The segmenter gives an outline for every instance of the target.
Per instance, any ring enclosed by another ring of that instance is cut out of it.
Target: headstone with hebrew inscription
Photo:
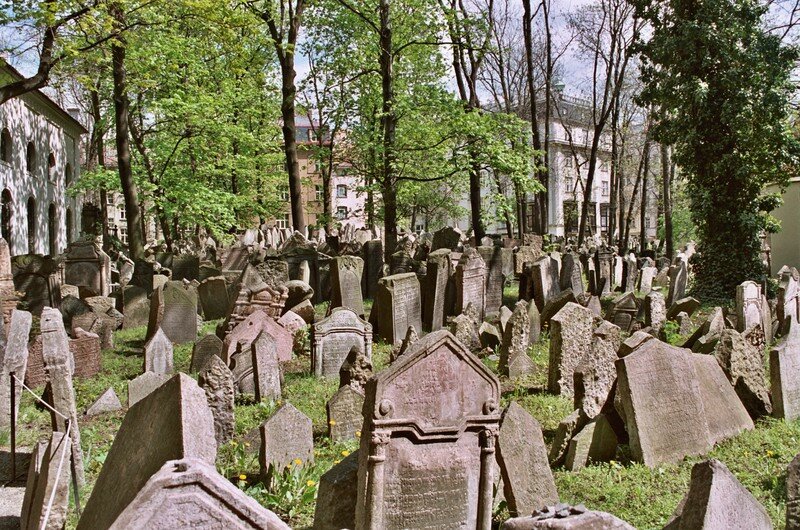
[[[476,248],[484,261],[486,267],[485,294],[485,311],[487,315],[497,313],[502,305],[503,301],[503,293],[505,281],[504,262],[511,260],[511,249],[505,249],[499,246],[491,245],[493,246],[480,246]],[[426,297],[428,293],[426,290]]]
[[[143,372],[152,372],[162,374],[170,374],[174,372],[173,349],[172,343],[162,330],[158,328],[153,336],[144,346],[144,365]]]
[[[407,273],[383,277],[379,280],[377,294],[373,311],[377,315],[378,331],[379,336],[389,343],[393,344],[403,339],[409,326],[414,326],[415,329],[422,329],[421,314],[421,295],[419,282],[415,273]]]
[[[198,377],[198,384],[205,392],[208,404],[214,418],[215,436],[218,448],[232,439],[235,432],[234,405],[234,392],[233,375],[225,363],[218,356],[213,356]]]
[[[478,251],[473,248],[469,248],[460,256],[455,272],[456,308],[456,313],[462,313],[468,304],[472,303],[479,313],[481,320],[485,312],[486,266]]]
[[[296,408],[292,404],[287,402],[282,405],[260,428],[261,441],[259,459],[262,477],[268,480],[275,473],[282,473],[286,466],[292,464],[299,459],[303,465],[313,464],[314,459],[313,442],[313,429],[311,419]]]
[[[549,358],[548,391],[570,398],[574,395],[573,380],[573,374],[581,362],[591,352],[594,315],[591,311],[576,303],[568,302],[551,320],[551,336]]]
[[[312,369],[317,377],[336,378],[348,354],[353,347],[358,347],[370,360],[372,353],[372,326],[348,308],[341,307],[333,310],[330,316],[313,325],[312,346]]]
[[[331,293],[330,308],[344,307],[350,309],[358,315],[364,316],[364,307],[361,289],[361,281],[365,262],[360,257],[352,256],[341,256],[332,259],[330,270]]]
[[[361,438],[358,479],[359,483],[355,527],[359,529],[374,528],[391,529],[412,528],[491,528],[492,501],[495,467],[495,444],[500,416],[498,406],[500,396],[498,378],[448,332],[443,330],[428,335],[419,340],[391,366],[368,381],[366,391],[364,428]]]
[[[364,400],[364,394],[350,385],[344,385],[328,400],[326,407],[328,422],[328,433],[331,441],[340,441],[353,439],[360,435],[363,423],[363,416],[362,411]]]
[[[450,257],[451,251],[447,249],[440,249],[429,253],[427,260],[427,272],[425,277],[423,290],[425,294],[422,309],[422,325],[424,331],[437,331],[443,327],[447,316],[452,308],[448,306],[448,290],[451,273],[451,262]]]

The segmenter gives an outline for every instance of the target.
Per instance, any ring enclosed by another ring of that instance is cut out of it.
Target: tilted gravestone
[[[500,416],[498,406],[500,396],[498,378],[448,332],[443,330],[430,334],[419,340],[391,366],[368,381],[366,391],[364,429],[361,436],[355,528],[383,528],[387,529],[457,527],[489,529],[491,525],[495,459],[495,444]]]
[[[158,328],[153,336],[144,346],[144,361],[143,372],[152,372],[160,374],[171,374],[174,372],[173,349],[172,343],[162,330]]]
[[[357,346],[370,360],[372,353],[372,326],[348,308],[341,307],[333,310],[330,316],[314,324],[312,336],[312,370],[317,377],[324,377],[333,378],[338,377],[341,366],[352,348]]]
[[[787,494],[786,509],[786,530],[796,530],[800,529],[800,454],[797,454],[790,463],[787,469],[786,476],[786,490]]]
[[[379,279],[377,294],[373,311],[377,316],[378,335],[387,342],[393,344],[402,340],[409,326],[413,326],[417,329],[422,329],[421,316],[421,298],[419,282],[415,273],[396,274]]]
[[[783,339],[771,349],[769,358],[770,368],[771,393],[773,410],[773,415],[777,418],[783,418],[789,421],[800,418],[800,332],[796,326],[792,326],[788,336]]]
[[[570,399],[573,395],[573,374],[580,363],[589,353],[591,349],[594,315],[591,311],[575,303],[569,302],[551,320],[551,337],[549,357],[548,390],[553,393],[560,394]]]
[[[766,377],[762,353],[746,339],[743,335],[732,329],[725,329],[721,333],[713,354],[750,415],[754,419],[770,415],[772,411],[772,407],[768,389],[766,383]]]
[[[18,414],[20,400],[22,392],[22,387],[20,382],[25,380],[25,376],[28,357],[28,340],[33,316],[28,312],[14,309],[12,313],[7,337],[5,327],[0,324],[0,376],[0,429],[7,429],[11,424],[10,404],[13,391],[15,404],[14,417]],[[12,379],[10,373],[14,373],[17,380]]]
[[[20,528],[28,528],[53,529],[64,528],[69,510],[70,467],[62,464],[69,461],[70,441],[64,432],[52,432],[50,441],[42,445],[37,445],[31,460],[20,519]]]
[[[231,301],[229,295],[228,286],[225,278],[221,276],[205,278],[198,287],[198,294],[199,300],[205,320],[214,320],[224,318],[228,313],[231,307]]]
[[[311,419],[287,402],[282,405],[260,428],[261,441],[259,459],[262,477],[269,482],[274,473],[280,474],[286,466],[298,459],[305,465],[313,464],[314,459],[313,442],[313,429]]]
[[[190,365],[190,372],[195,373],[199,372],[206,364],[212,356],[222,356],[223,343],[215,334],[208,334],[194,344]]]
[[[472,303],[479,313],[481,321],[485,313],[486,269],[486,264],[476,249],[468,248],[461,256],[455,269],[456,313],[462,313],[468,304]]]
[[[686,289],[688,281],[688,267],[685,259],[678,257],[676,260],[676,264],[670,267],[669,278],[669,290],[667,300],[667,306],[671,306],[676,301],[685,297]]]
[[[511,515],[528,514],[539,507],[558,502],[558,495],[547,457],[547,450],[540,425],[536,419],[515,402],[511,402],[503,413],[497,444],[497,458],[502,475],[504,494]]]
[[[344,385],[328,400],[326,407],[328,422],[328,433],[331,441],[340,441],[354,439],[359,435],[363,425],[363,418],[362,411],[364,400],[364,394],[350,385]]]
[[[286,361],[291,360],[294,339],[291,333],[261,310],[253,313],[237,325],[225,338],[223,342],[223,360],[232,366],[236,357],[244,353],[249,354],[250,346],[259,334],[265,330],[272,336],[275,341],[280,361]]]
[[[427,261],[427,271],[424,283],[424,301],[422,309],[422,325],[424,331],[436,331],[442,328],[451,309],[447,304],[449,284],[451,273],[450,249],[440,249],[429,253]]]
[[[128,285],[123,290],[123,315],[124,313],[123,328],[126,329],[133,328],[147,325],[149,320],[150,304],[146,290],[136,285]]]
[[[203,391],[192,378],[179,372],[148,396],[130,408],[124,418],[104,463],[77,527],[82,530],[109,528],[117,518],[134,500],[150,479],[167,461],[185,458],[197,458],[213,466],[216,460],[217,446],[214,435],[214,421]]]
[[[360,451],[356,450],[320,477],[313,526],[314,530],[340,530],[346,528],[355,528],[355,513],[357,497],[357,480],[359,456]]]
[[[176,281],[185,280],[189,281],[198,280],[199,274],[199,257],[191,254],[174,255],[170,268],[172,272],[172,279]]]
[[[213,356],[198,376],[198,384],[205,392],[208,404],[214,418],[215,437],[218,448],[232,439],[235,432],[234,405],[234,392],[233,375],[225,363],[218,356]]]
[[[562,291],[570,288],[577,297],[585,292],[582,274],[582,265],[576,254],[572,253],[567,253],[563,255],[559,281],[560,288]]]
[[[639,311],[639,301],[636,297],[633,292],[626,292],[615,298],[612,303],[609,309],[607,318],[620,328],[625,332],[630,332]]]
[[[153,372],[144,372],[144,373],[129,381],[127,385],[128,393],[128,406],[129,408],[149,395],[163,384],[170,379],[170,375],[166,374],[157,374]]]
[[[341,307],[349,308],[359,316],[364,316],[364,307],[361,289],[361,280],[365,263],[361,258],[354,256],[340,256],[332,259],[330,270],[331,292],[330,309]]]
[[[511,259],[511,250],[492,245],[494,246],[478,246],[477,250],[484,261],[486,267],[485,292],[485,310],[486,314],[496,314],[500,309],[503,303],[503,293],[505,281],[504,262]],[[425,290],[425,295],[428,296],[429,291]]]
[[[593,418],[599,415],[609,397],[616,378],[615,362],[617,358],[617,352],[621,344],[621,332],[619,328],[609,322],[605,321],[593,331],[590,353],[584,357],[576,368],[573,375],[574,391],[574,405],[576,409],[580,409],[589,418]]]
[[[266,400],[276,401],[280,399],[282,394],[282,371],[273,337],[265,332],[261,332],[251,345],[251,354],[253,389],[257,403]],[[243,392],[247,390],[240,386],[239,390]]]
[[[383,275],[383,245],[381,240],[372,240],[366,242],[363,246],[362,250],[364,262],[364,271],[362,275],[362,295],[367,298],[373,299],[376,294],[379,280]]]
[[[54,431],[67,433],[67,421],[70,425],[69,432],[72,444],[72,456],[76,471],[76,476],[79,486],[85,484],[79,426],[75,393],[73,386],[73,374],[75,370],[74,360],[69,348],[69,340],[64,327],[61,313],[56,309],[45,307],[42,312],[40,323],[42,339],[42,351],[47,377],[51,405],[56,412],[51,411],[51,419]]]
[[[543,311],[547,302],[554,298],[560,293],[559,280],[559,273],[558,262],[553,258],[548,256],[541,259],[533,264],[530,270],[531,276],[531,282],[533,289],[533,297],[539,310]]]
[[[276,514],[263,507],[217,472],[213,465],[196,458],[167,461],[147,482],[111,526],[111,530],[142,530],[158,528],[168,528],[176,530],[186,530],[200,528],[223,528],[235,530],[291,530]]]
[[[779,284],[777,296],[776,312],[778,320],[778,329],[782,335],[786,334],[790,325],[798,323],[798,318],[800,315],[800,273],[796,268],[784,266],[779,272]]]
[[[111,291],[111,281],[110,258],[94,241],[77,241],[70,244],[64,257],[64,283],[85,288],[96,295],[108,296]]]
[[[528,349],[530,342],[530,318],[528,312],[528,304],[524,301],[519,301],[515,306],[514,310],[504,329],[500,354],[499,364],[498,368],[501,374],[509,375],[509,366],[520,356],[528,357]]]
[[[150,313],[148,325],[147,338],[151,338],[155,333],[157,328],[161,328],[170,341],[176,344],[196,341],[197,333],[197,293],[195,288],[191,286],[186,286],[181,282],[168,282],[163,286],[155,289],[151,298]]]
[[[637,288],[640,293],[647,295],[652,291],[653,287],[653,282],[655,278],[658,271],[655,267],[649,267],[645,266],[640,270],[637,284]]]
[[[585,426],[569,440],[565,458],[564,467],[570,471],[578,471],[590,463],[607,462],[614,459],[618,443],[617,435],[604,414],[600,414]]]

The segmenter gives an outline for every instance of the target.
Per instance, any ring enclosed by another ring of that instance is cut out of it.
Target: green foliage
[[[702,296],[731,296],[736,285],[747,279],[759,281],[766,275],[760,259],[760,233],[767,228],[775,229],[766,216],[767,210],[775,201],[761,197],[762,188],[770,182],[783,186],[798,160],[798,143],[792,134],[790,102],[795,89],[790,75],[798,57],[797,49],[782,44],[779,37],[767,32],[763,25],[767,4],[753,0],[713,0],[700,3],[684,0],[655,3],[637,0],[637,12],[652,25],[653,31],[649,41],[641,45],[644,88],[641,99],[660,110],[660,121],[656,128],[656,139],[674,146],[676,160],[687,180],[692,216],[700,243],[696,260],[697,292]]]

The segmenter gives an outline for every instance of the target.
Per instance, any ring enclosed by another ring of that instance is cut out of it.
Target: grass
[[[284,470],[270,489],[258,482],[258,427],[281,403],[255,403],[250,400],[237,400],[235,440],[218,449],[217,466],[220,472],[261,503],[281,516],[294,528],[308,528],[313,524],[314,500],[320,476],[357,448],[358,440],[334,444],[328,439],[325,403],[337,389],[337,381],[317,379],[309,373],[310,361],[306,354],[286,366],[283,401],[289,401],[312,419],[315,445],[314,464],[295,466]],[[626,447],[620,446],[616,461],[589,466],[578,472],[553,470],[561,501],[612,513],[640,529],[662,528],[688,489],[691,466],[702,458],[689,458],[679,464],[661,466],[653,470],[629,460]],[[800,447],[800,422],[764,420],[757,423],[756,428],[718,445],[708,456],[722,460],[744,485],[765,506],[776,528],[784,527],[786,497],[785,469]],[[572,411],[572,401],[546,393],[549,341],[545,332],[540,342],[532,346],[529,353],[538,370],[524,379],[512,381],[501,378],[503,391],[502,405],[515,400],[539,420],[549,444],[559,422]],[[124,404],[127,396],[126,383],[141,372],[144,328],[117,331],[114,349],[103,352],[103,370],[93,378],[75,380],[79,414],[109,387],[113,387]],[[80,420],[87,482],[82,498],[85,504],[124,415],[123,411]],[[49,435],[49,416],[35,406],[34,398],[26,393],[21,402],[18,445],[30,447],[38,438]],[[388,366],[390,345],[379,343],[373,346],[373,363],[377,372]],[[175,369],[188,372],[192,344],[175,347]],[[693,320],[697,326],[712,308],[703,306]],[[500,507],[495,515],[495,523],[501,522],[508,514]],[[216,321],[204,324],[201,334],[213,331]],[[513,286],[505,292],[507,302],[514,299]],[[315,310],[322,317],[328,308],[321,304]],[[74,512],[67,523],[73,529],[77,521]],[[484,360],[495,370],[495,362]]]

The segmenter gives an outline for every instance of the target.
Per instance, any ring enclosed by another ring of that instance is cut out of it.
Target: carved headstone
[[[351,348],[358,347],[370,360],[372,353],[372,326],[350,309],[342,307],[333,310],[330,316],[313,325],[312,340],[312,369],[316,376],[333,378],[338,376],[341,367]]]
[[[760,285],[752,281],[746,281],[736,287],[736,301],[737,331],[742,332],[757,325],[761,326],[764,330],[765,323],[762,321],[761,308],[761,289]]]
[[[265,422],[260,426],[261,441],[259,459],[262,476],[269,481],[273,472],[281,473],[286,466],[293,463],[298,458],[305,466],[314,462],[312,421],[290,403],[285,403]]]
[[[573,374],[584,358],[588,355],[591,350],[594,315],[591,311],[575,303],[569,302],[551,320],[551,336],[549,362],[548,391],[570,398],[574,395],[573,382]]]
[[[486,270],[486,265],[478,252],[473,248],[469,248],[460,256],[455,272],[456,305],[455,309],[457,314],[463,312],[465,307],[471,302],[478,311],[481,321],[485,312]]]
[[[378,283],[378,288],[373,313],[377,313],[378,332],[379,336],[389,343],[393,344],[403,339],[405,333],[409,326],[413,326],[417,329],[422,329],[420,285],[415,273],[407,273],[383,277]]]
[[[251,345],[251,356],[253,383],[253,390],[257,402],[268,400],[276,401],[280,399],[282,394],[282,371],[274,340],[267,332],[261,332]],[[243,391],[249,390],[240,386],[238,390]]]
[[[223,343],[215,334],[207,334],[195,343],[192,352],[190,367],[191,373],[196,373],[203,369],[212,356],[222,356]]]
[[[144,372],[144,373],[129,381],[127,386],[128,390],[128,406],[129,408],[149,395],[163,384],[171,378],[168,374],[159,374],[152,372]]]
[[[28,311],[13,310],[7,337],[4,325],[0,325],[0,370],[0,429],[7,429],[11,424],[10,404],[12,391],[15,397],[15,408],[14,415],[18,414],[20,400],[22,392],[21,382],[25,380],[28,357],[28,340],[33,317]],[[10,378],[13,372],[17,380]]]
[[[348,308],[360,316],[364,316],[364,307],[361,289],[361,280],[365,262],[361,258],[354,256],[340,256],[332,259],[330,270],[331,292],[330,309],[341,307]]]
[[[447,306],[448,296],[448,286],[451,274],[450,249],[440,249],[429,253],[427,261],[427,272],[424,282],[424,300],[422,318],[423,331],[436,331],[442,328],[451,308]]]
[[[800,418],[800,338],[796,332],[790,331],[789,335],[770,350],[770,368],[771,392],[773,410],[773,415],[777,418],[783,418],[789,421]],[[791,329],[798,329],[794,325]]]
[[[224,277],[220,276],[203,279],[198,287],[198,295],[204,318],[207,320],[214,320],[226,317],[231,306],[231,302],[229,295],[228,287]]]
[[[96,245],[94,241],[76,241],[69,245],[64,258],[64,282],[73,285],[87,289],[95,295],[108,296],[111,291],[110,257]]]
[[[208,404],[214,418],[215,438],[219,448],[233,438],[235,430],[234,409],[234,393],[233,376],[230,370],[220,358],[213,355],[198,377],[198,384],[205,392]]]
[[[353,439],[360,435],[363,423],[362,411],[365,394],[349,385],[344,385],[328,400],[326,407],[328,422],[328,433],[331,441],[340,441]]]
[[[486,314],[496,314],[502,305],[503,301],[503,293],[505,281],[504,266],[504,261],[509,261],[511,250],[492,245],[493,246],[478,246],[477,250],[484,261],[486,268],[485,291],[485,310]],[[428,296],[429,292],[426,290],[424,295]]]
[[[174,372],[173,350],[173,346],[171,342],[164,333],[161,328],[158,328],[153,336],[144,346],[144,362],[143,373],[148,371],[160,374],[170,374]]]
[[[176,344],[196,341],[197,333],[197,293],[194,287],[185,285],[181,282],[168,282],[163,286],[155,289],[151,298],[151,304],[147,335],[148,339],[154,335],[157,329],[161,328],[170,341]]]

